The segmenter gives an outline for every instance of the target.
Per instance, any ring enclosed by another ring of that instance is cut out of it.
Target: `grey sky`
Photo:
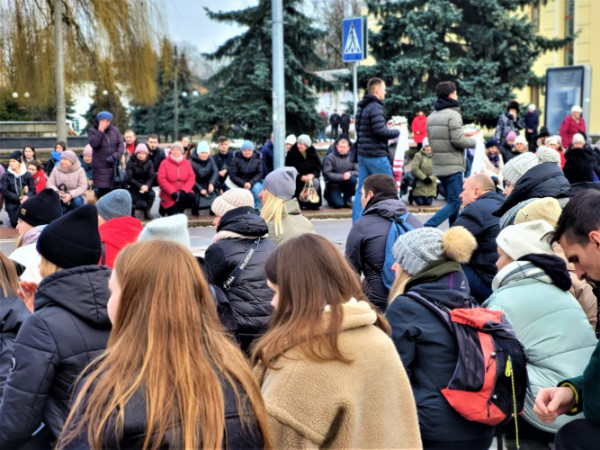
[[[171,40],[176,43],[185,41],[195,45],[200,52],[212,52],[228,39],[241,33],[244,29],[234,24],[233,26],[210,20],[205,13],[203,7],[207,7],[213,11],[230,11],[243,9],[258,4],[258,0],[163,0],[165,9],[163,17],[166,21],[167,30]]]

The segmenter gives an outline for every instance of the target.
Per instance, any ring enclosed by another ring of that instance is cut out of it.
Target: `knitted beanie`
[[[95,205],[84,205],[47,224],[41,233],[36,246],[38,253],[48,261],[64,269],[87,265],[97,265],[101,257],[101,241],[98,228],[98,214]]]
[[[485,142],[485,147],[486,149],[492,147],[499,147],[499,142],[495,139],[489,139],[489,140]]]
[[[560,164],[561,160],[559,152],[555,149],[545,146],[540,146],[535,153],[539,160],[540,160],[540,164],[543,163],[549,162],[557,164]]]
[[[291,134],[287,136],[285,140],[285,144],[287,144],[294,145],[297,141],[297,139],[295,135],[293,134]]]
[[[137,145],[134,152],[134,155],[141,153],[149,154],[149,152],[148,148],[145,143],[141,143]]]
[[[197,154],[204,153],[210,153],[210,148],[209,144],[205,141],[200,141],[202,142],[199,142],[196,148],[196,152]]]
[[[516,215],[513,223],[516,224],[538,220],[543,220],[549,223],[553,227],[555,227],[562,212],[562,209],[558,201],[554,198],[550,197],[536,199],[521,209]]]
[[[240,148],[242,151],[246,149],[254,150],[255,147],[252,141],[246,140],[244,140]]]
[[[514,143],[515,144],[520,143],[526,145],[528,144],[526,139],[525,136],[521,135],[519,135],[515,138]]]
[[[18,218],[34,227],[42,225],[48,224],[62,216],[62,210],[58,193],[52,189],[48,188],[41,191],[21,204],[18,211]]]
[[[422,147],[425,147],[430,146],[429,139],[426,137],[425,137],[422,142]]]
[[[507,227],[500,232],[496,240],[497,244],[509,257],[515,261],[524,256],[530,254],[547,254],[551,253],[551,247],[546,236],[549,232],[553,231],[553,227],[547,222],[543,220],[536,220],[512,225]]]
[[[211,207],[211,209],[215,215],[221,217],[230,211],[239,207],[247,206],[250,207],[254,207],[254,199],[252,194],[249,190],[240,188],[235,188],[227,191],[223,194],[215,199]]]
[[[103,120],[108,120],[112,122],[113,120],[113,114],[107,111],[102,111],[98,113],[96,117],[98,121]]]
[[[502,173],[504,179],[514,186],[525,173],[530,169],[540,164],[536,154],[529,152],[527,152],[513,158],[508,161],[504,166]]]
[[[15,160],[19,162],[19,164],[22,160],[22,155],[21,151],[17,150],[16,150],[12,152],[9,157],[9,160]]]
[[[131,216],[131,212],[132,202],[130,193],[126,190],[122,189],[115,189],[102,197],[97,201],[96,206],[99,215],[107,221],[114,218]]]
[[[511,130],[512,131],[509,131],[505,139],[507,141],[513,141],[516,139],[517,135],[515,131]]]
[[[160,239],[174,241],[188,248],[192,247],[191,246],[190,238],[188,228],[188,217],[184,214],[177,214],[172,216],[155,219],[149,222],[144,228],[138,238],[138,242],[146,241],[154,239]]]
[[[183,153],[184,152],[184,148],[181,142],[176,142],[171,145],[170,149],[177,148]]]
[[[455,226],[444,232],[436,228],[426,227],[414,229],[398,237],[392,251],[395,259],[405,272],[412,276],[423,270],[427,265],[444,257],[459,263],[465,263],[469,261],[473,252],[477,246],[476,238],[463,226]]]
[[[300,143],[306,146],[306,147],[310,147],[312,145],[312,141],[310,137],[308,135],[304,134],[301,135],[297,137],[297,143]]]
[[[90,144],[88,144],[84,147],[83,154],[84,156],[89,155],[91,156],[93,152],[92,148]]]
[[[78,161],[77,156],[73,151],[69,150],[66,150],[61,153],[61,159],[66,159],[72,163],[73,164],[74,164]]]
[[[592,151],[588,148],[575,149],[573,148],[565,153],[565,163],[563,167],[563,172],[568,181],[572,184],[584,182],[593,182],[594,178],[594,173],[593,169],[594,165],[594,157]]]
[[[276,169],[268,174],[264,179],[263,188],[265,189],[277,197],[286,201],[291,200],[295,194],[296,184],[296,179],[298,172],[296,168],[292,167],[282,167]]]
[[[585,144],[585,142],[586,142],[584,137],[581,133],[578,133],[574,134],[572,139],[572,143],[581,143]]]

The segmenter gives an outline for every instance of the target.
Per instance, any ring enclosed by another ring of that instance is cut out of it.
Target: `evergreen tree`
[[[375,76],[383,78],[388,86],[385,104],[389,113],[413,116],[420,108],[429,113],[435,98],[435,86],[439,81],[452,80],[457,83],[459,97],[465,122],[475,121],[484,125],[495,126],[499,115],[514,96],[514,90],[528,86],[539,86],[544,82],[533,73],[532,66],[537,58],[547,51],[558,49],[573,41],[573,36],[550,39],[536,34],[535,26],[522,9],[545,2],[542,0],[403,0],[367,0],[370,17],[376,17],[376,23],[370,25],[377,32],[370,32],[369,41],[371,53],[378,63],[369,67],[363,66],[359,68],[360,85],[365,86],[368,78]]]
[[[85,116],[87,123],[86,130],[92,127],[97,114],[102,111],[109,111],[113,116],[112,124],[118,127],[123,134],[129,126],[129,116],[127,111],[121,102],[120,97],[121,96],[114,79],[110,74],[112,73],[112,63],[106,59],[99,62],[100,78],[103,82],[97,82],[91,104]]]
[[[203,123],[208,128],[216,128],[215,136],[226,132],[231,126],[243,128],[247,139],[265,140],[272,132],[272,83],[271,0],[260,0],[257,6],[230,12],[213,12],[206,9],[208,15],[211,19],[221,22],[235,23],[249,28],[246,32],[227,41],[214,53],[206,56],[212,59],[229,58],[229,63],[210,80],[218,86],[198,100],[202,104],[197,123]],[[286,127],[288,133],[315,135],[319,122],[315,96],[311,88],[332,87],[316,75],[308,71],[307,67],[323,66],[323,62],[314,51],[317,40],[324,36],[324,32],[313,27],[311,19],[299,11],[301,0],[283,0],[284,38]]]

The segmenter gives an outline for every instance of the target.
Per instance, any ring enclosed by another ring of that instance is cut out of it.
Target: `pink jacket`
[[[160,187],[160,192],[159,194],[162,208],[167,209],[174,205],[176,201],[170,196],[175,192],[183,191],[187,193],[192,193],[195,182],[195,175],[192,167],[190,161],[184,158],[183,160],[178,162],[172,159],[170,155],[161,162],[157,176],[157,180]]]
[[[59,164],[57,164],[47,180],[46,187],[51,188],[58,192],[64,192],[64,189],[61,189],[61,185],[65,186],[68,193],[74,198],[84,194],[88,187],[87,177],[84,170],[81,166],[80,162],[77,160],[70,168],[66,169]]]

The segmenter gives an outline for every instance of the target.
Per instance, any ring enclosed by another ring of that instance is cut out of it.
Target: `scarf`
[[[500,167],[499,166],[500,157],[499,153],[491,154],[491,153],[487,155],[487,156],[489,160],[494,166],[496,168]]]

